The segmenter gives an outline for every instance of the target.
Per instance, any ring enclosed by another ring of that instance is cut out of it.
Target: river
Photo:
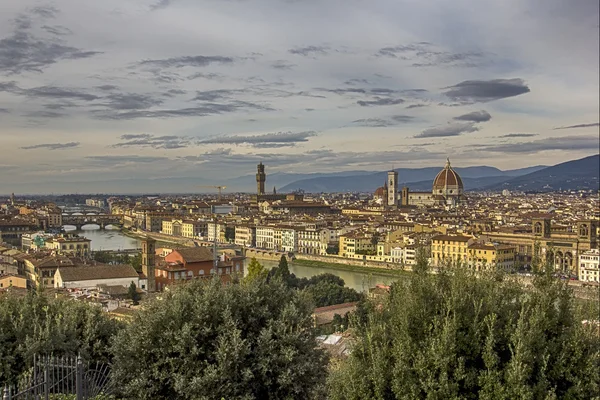
[[[377,284],[389,284],[398,278],[380,275],[375,272],[370,274],[360,271],[354,271],[322,268],[323,267],[310,267],[289,262],[289,271],[300,278],[309,278],[318,274],[329,273],[338,276],[344,280],[346,285],[358,291],[365,291]],[[96,251],[103,250],[113,250],[139,248],[141,247],[140,240],[125,235],[117,229],[101,229],[96,225],[85,225],[82,230],[77,230],[72,226],[65,226],[65,231],[75,233],[92,240],[91,245],[92,250]],[[259,260],[268,270],[278,265],[277,261]],[[245,260],[247,265],[249,260]]]

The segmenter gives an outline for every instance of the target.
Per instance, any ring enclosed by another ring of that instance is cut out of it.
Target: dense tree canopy
[[[107,316],[100,307],[73,300],[49,299],[43,295],[32,293],[22,298],[6,294],[0,296],[0,385],[7,382],[14,382],[18,375],[31,366],[33,354],[75,355],[80,354],[84,359],[100,361],[110,360],[110,340],[122,325]]]
[[[313,399],[318,389],[323,387],[326,371],[326,357],[317,347],[312,326],[312,302],[302,293],[288,288],[280,280],[250,279],[224,286],[217,279],[210,282],[195,281],[164,295],[163,299],[151,303],[142,311],[137,314],[127,328],[118,335],[113,348],[115,377],[122,383],[125,396],[135,398],[158,399],[186,398],[191,399]]]
[[[388,299],[379,307],[370,307],[360,321],[354,321],[357,335],[355,347],[349,359],[335,368],[329,379],[330,398],[334,400],[365,399],[588,399],[598,396],[598,336],[581,324],[583,316],[567,286],[547,274],[536,278],[533,288],[527,289],[497,274],[481,277],[463,269],[444,271],[437,275],[418,273],[408,280],[394,284]]]

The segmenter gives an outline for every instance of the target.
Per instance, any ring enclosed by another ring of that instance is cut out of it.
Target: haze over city
[[[64,191],[77,191],[81,182],[104,181],[119,189],[119,180],[182,177],[217,180],[253,173],[256,163],[263,161],[270,172],[331,172],[349,170],[385,170],[391,167],[442,167],[448,155],[456,167],[487,165],[505,169],[554,164],[598,153],[599,85],[598,1],[504,1],[491,3],[430,1],[196,1],[186,0],[81,2],[72,0],[40,1],[4,0],[0,24],[0,130],[3,142],[0,181],[1,188],[17,187],[21,192],[35,192],[41,183],[54,183]],[[148,182],[147,191],[159,189]]]

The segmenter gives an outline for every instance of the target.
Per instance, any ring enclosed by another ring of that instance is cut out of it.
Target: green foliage
[[[338,255],[339,253],[339,244],[337,244],[333,246],[328,246],[326,250],[326,253],[330,255]]]
[[[230,242],[234,241],[235,239],[235,228],[233,227],[226,227],[225,230],[225,239]]]
[[[323,352],[317,348],[312,327],[312,305],[309,299],[300,292],[288,288],[278,280],[268,282],[264,279],[255,279],[239,284],[222,285],[217,279],[210,281],[193,281],[165,295],[163,299],[152,302],[135,316],[129,326],[117,336],[113,349],[115,355],[114,366],[115,379],[121,382],[125,397],[144,399],[170,399],[174,398],[193,399],[315,399],[315,391],[324,383],[327,362]]]
[[[118,322],[109,318],[99,307],[73,300],[51,299],[32,293],[23,298],[8,294],[0,295],[0,385],[10,381],[14,382],[21,373],[31,367],[33,354],[75,355],[80,354],[86,360],[105,361],[110,360],[109,345],[111,339],[122,325]]]
[[[280,278],[285,282],[287,283],[290,277],[290,274],[287,259],[285,255],[282,255],[277,268],[275,269],[274,276]]]
[[[268,272],[263,265],[259,263],[257,259],[253,257],[248,265],[248,273],[245,279],[250,281],[253,280],[266,278]]]
[[[105,251],[96,251],[92,253],[92,255],[93,259],[98,262],[103,263],[107,263],[112,262],[114,258],[109,252]]]
[[[128,296],[132,301],[134,305],[135,305],[139,304],[140,296],[140,295],[137,290],[137,287],[133,281],[132,281],[128,289]]]
[[[323,280],[315,284],[308,285],[304,290],[311,295],[315,303],[316,307],[321,307],[345,303],[359,301],[363,296],[355,290],[326,280]]]
[[[457,269],[434,274],[417,274],[411,279],[393,285],[390,294],[381,307],[370,307],[351,317],[351,323],[357,333],[356,343],[348,360],[335,368],[329,378],[329,393],[332,400],[361,399],[556,399],[590,399],[598,395],[597,365],[600,360],[597,345],[597,333],[581,324],[582,314],[566,285],[547,275],[537,276],[533,288],[527,289],[495,273],[478,277],[471,271]]]
[[[129,256],[127,262],[123,263],[129,264],[138,272],[142,272],[142,258],[141,253],[138,253],[129,259]]]

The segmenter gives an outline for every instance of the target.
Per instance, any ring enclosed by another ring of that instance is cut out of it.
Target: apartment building
[[[74,234],[62,234],[45,240],[45,247],[49,249],[55,250],[57,254],[61,254],[82,257],[86,257],[90,254],[91,248],[91,240]]]
[[[514,246],[491,243],[473,243],[468,246],[468,266],[478,271],[492,267],[498,267],[506,269],[514,268],[516,260],[516,249]]]
[[[470,244],[474,243],[475,239],[471,236],[459,235],[435,235],[431,241],[431,252],[432,266],[438,267],[450,262],[461,262],[466,264],[468,261],[469,253],[468,249]]]
[[[592,249],[579,255],[579,272],[578,277],[580,281],[589,282],[600,282],[600,249]]]
[[[376,251],[376,246],[373,242],[373,238],[372,234],[361,232],[355,232],[354,231],[339,236],[339,256],[344,257],[354,257],[358,255],[370,253],[374,254]]]
[[[235,244],[239,246],[252,247],[256,246],[256,227],[249,225],[235,225]]]
[[[274,237],[275,233],[274,227],[270,226],[256,226],[256,247],[264,249],[275,249],[275,241]]]

